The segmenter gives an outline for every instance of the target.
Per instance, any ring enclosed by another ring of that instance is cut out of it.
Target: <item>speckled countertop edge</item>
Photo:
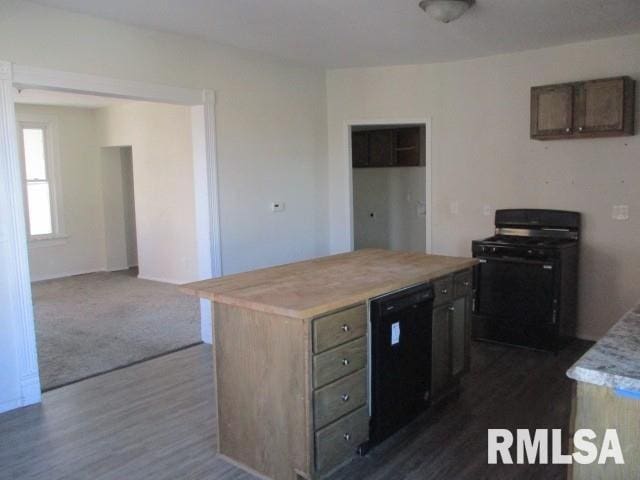
[[[628,312],[587,352],[567,371],[567,376],[575,380],[601,386],[640,392],[640,303]]]

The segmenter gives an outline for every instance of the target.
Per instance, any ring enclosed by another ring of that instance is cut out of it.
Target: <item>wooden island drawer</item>
[[[314,392],[314,417],[315,429],[319,429],[357,408],[363,406],[366,402],[366,370],[362,369],[350,375],[328,385]]]
[[[472,289],[472,274],[471,270],[461,272],[457,273],[454,277],[454,293],[456,297],[464,296],[470,293]]]
[[[434,281],[434,292],[435,294],[434,305],[440,305],[449,302],[453,297],[453,276],[447,276]]]
[[[362,336],[366,333],[366,328],[367,312],[366,305],[362,304],[348,309],[337,312],[327,316],[315,319],[313,323],[313,343],[314,353],[319,353],[356,338]]]
[[[313,380],[314,388],[319,388],[337,379],[352,373],[365,367],[366,363],[366,337],[361,337],[357,339],[333,349],[313,357]]]
[[[356,454],[357,447],[368,439],[369,419],[367,408],[363,407],[320,430],[315,433],[315,459],[316,471],[325,472],[338,465]]]

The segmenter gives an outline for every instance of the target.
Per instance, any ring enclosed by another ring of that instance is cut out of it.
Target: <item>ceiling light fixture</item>
[[[475,2],[475,0],[421,0],[418,5],[431,17],[443,23],[448,23],[458,18],[466,12]]]

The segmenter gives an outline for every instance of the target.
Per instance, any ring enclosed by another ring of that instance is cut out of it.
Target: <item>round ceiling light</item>
[[[448,23],[458,18],[466,12],[475,2],[475,0],[421,0],[418,5],[428,14],[433,18],[444,23]]]

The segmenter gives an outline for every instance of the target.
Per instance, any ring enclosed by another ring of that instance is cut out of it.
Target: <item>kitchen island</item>
[[[369,401],[367,375],[369,364],[367,336],[368,303],[370,299],[417,284],[432,282],[435,290],[432,330],[432,355],[431,376],[431,397],[435,402],[457,387],[460,375],[469,368],[469,352],[472,266],[477,262],[473,259],[368,249],[183,285],[182,291],[213,301],[214,370],[217,393],[218,453],[232,462],[263,477],[279,479],[320,478],[355,455],[357,447],[368,440]]]
[[[566,372],[568,376],[577,381],[572,411],[572,433],[581,428],[594,430],[597,436],[596,445],[600,445],[606,429],[616,429],[624,456],[625,465],[618,465],[609,460],[604,464],[582,465],[574,462],[568,478],[579,479],[615,479],[640,478],[640,431],[638,427],[640,420],[640,304],[627,313],[588,351]]]

